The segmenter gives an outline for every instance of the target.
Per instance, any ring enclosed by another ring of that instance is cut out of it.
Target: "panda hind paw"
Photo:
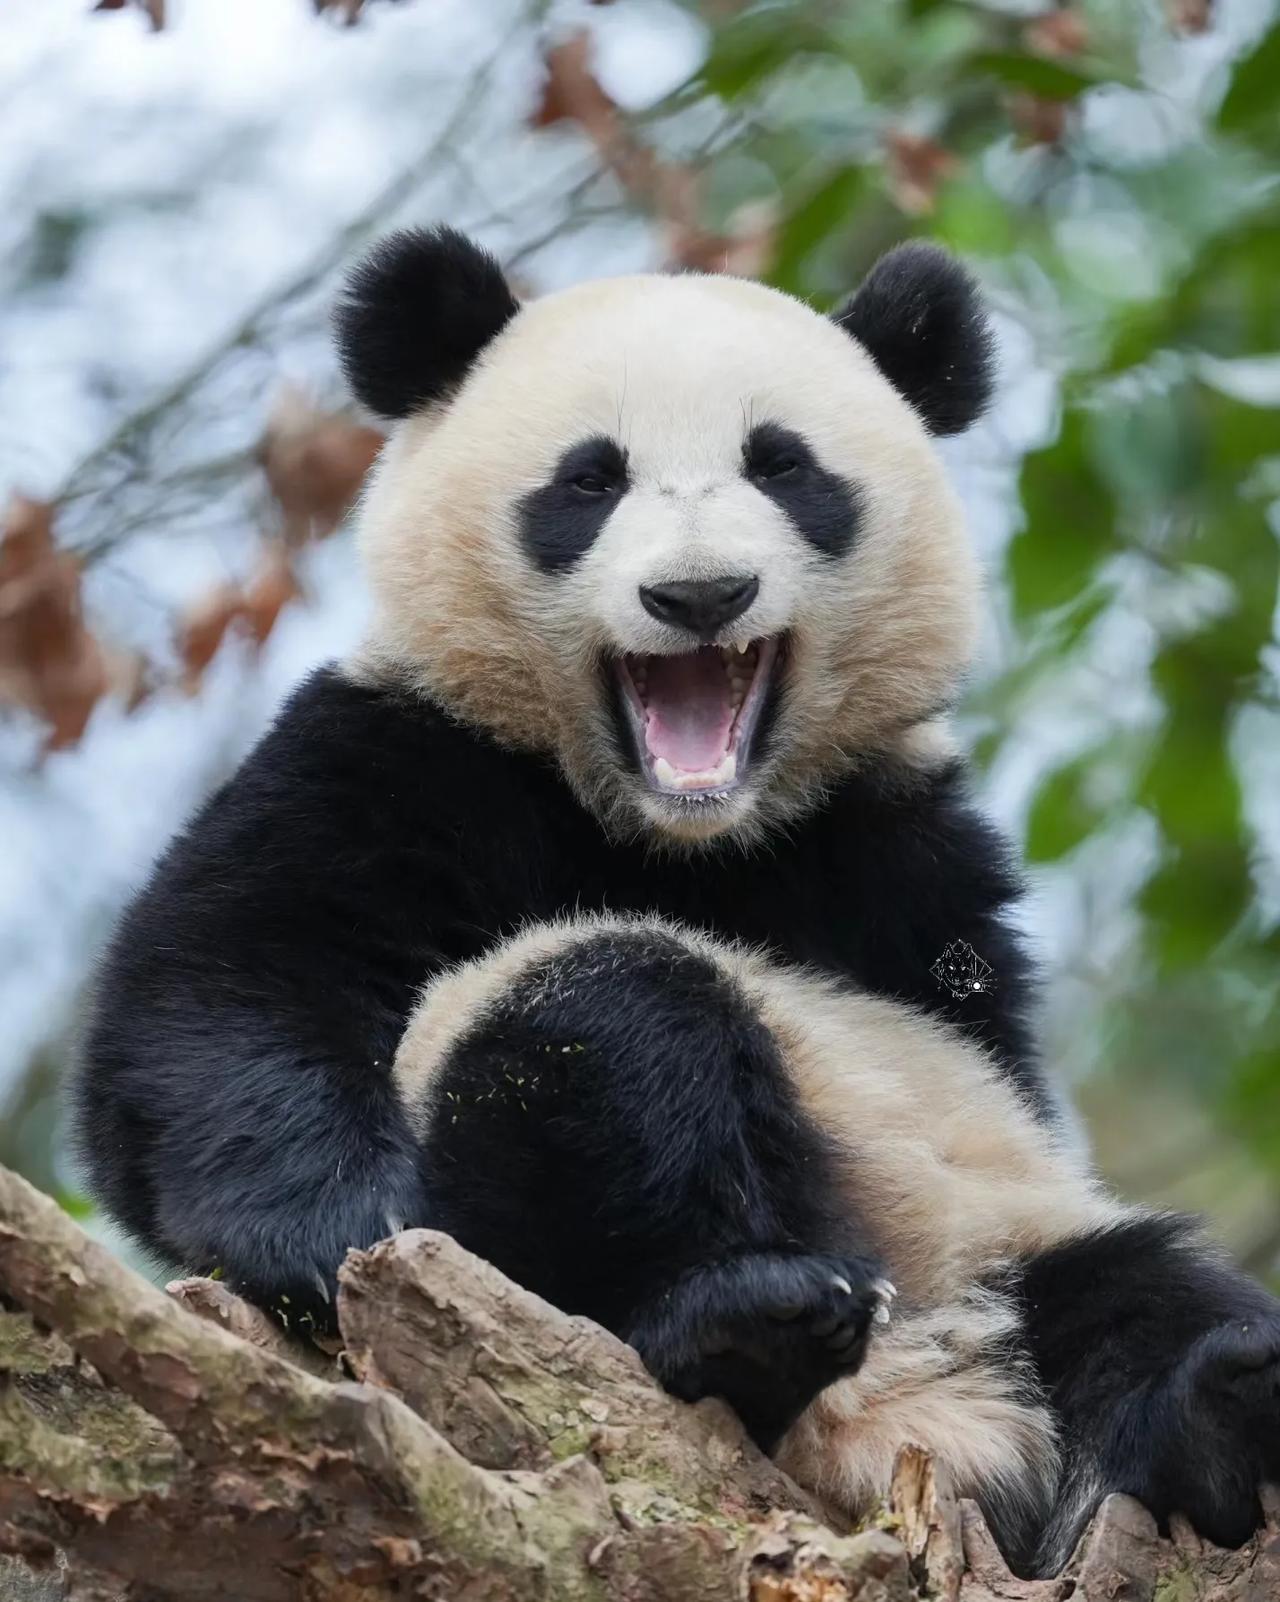
[[[650,1368],[671,1392],[690,1402],[714,1394],[730,1402],[757,1443],[769,1451],[822,1389],[860,1367],[874,1322],[884,1322],[895,1292],[871,1260],[836,1253],[749,1253],[692,1271],[663,1296],[655,1309],[632,1330],[631,1339]]]
[[[1152,1436],[1154,1447],[1150,1489],[1139,1485],[1140,1496],[1163,1518],[1176,1511],[1186,1516],[1199,1533],[1220,1546],[1235,1547],[1243,1543],[1260,1523],[1259,1486],[1280,1479],[1280,1314],[1234,1318],[1197,1339],[1154,1400],[1157,1427]]]

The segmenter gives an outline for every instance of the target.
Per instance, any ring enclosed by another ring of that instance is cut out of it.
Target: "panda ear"
[[[340,359],[352,391],[373,413],[399,419],[444,395],[461,381],[479,353],[520,309],[496,259],[460,233],[447,227],[400,230],[382,239],[350,273],[334,315]]]
[[[907,242],[881,257],[854,296],[834,315],[834,320],[866,349],[882,373],[916,409],[933,435],[961,433],[984,412],[993,389],[993,337],[975,284],[960,264],[938,246]]]

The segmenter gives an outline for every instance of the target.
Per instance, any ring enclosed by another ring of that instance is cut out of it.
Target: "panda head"
[[[752,835],[811,806],[849,766],[906,750],[951,698],[973,648],[977,602],[976,564],[930,437],[962,430],[981,412],[990,392],[990,336],[970,279],[944,252],[914,243],[890,252],[833,318],[758,283],[717,276],[635,276],[589,283],[521,306],[491,256],[451,230],[401,232],[383,241],[353,273],[337,315],[341,356],[356,395],[375,412],[399,420],[366,495],[359,532],[376,602],[366,660],[416,684],[458,717],[517,747],[554,753],[577,793],[613,827],[689,843]]]

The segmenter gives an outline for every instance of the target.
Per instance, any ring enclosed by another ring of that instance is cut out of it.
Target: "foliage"
[[[1069,875],[1131,849],[1136,820],[1155,836],[1148,873],[1137,887],[1130,950],[1091,976],[1070,1030],[1088,1029],[1090,1067],[1182,1075],[1280,1178],[1280,932],[1241,785],[1266,741],[1276,745],[1277,492],[1280,488],[1280,373],[1260,402],[1239,359],[1280,353],[1280,121],[1275,115],[1280,29],[1275,22],[1190,104],[1171,105],[1169,83],[1212,19],[1209,7],[1150,8],[1098,0],[1024,20],[978,5],[926,0],[842,7],[795,1],[749,7],[722,24],[691,98],[710,92],[729,100],[742,121],[703,177],[709,193],[772,200],[779,210],[769,278],[824,305],[898,238],[925,232],[973,258],[1001,309],[1027,327],[1061,377],[1061,413],[1052,441],[1026,458],[1021,475],[1022,526],[1003,556],[1010,629],[1009,666],[970,697],[979,754],[992,769],[1032,720],[1071,716],[1070,684],[1082,675],[1137,674],[1148,706],[1143,716],[1102,704],[1042,776],[1026,808],[1025,844],[1031,860]],[[1104,658],[1117,629],[1147,645],[1145,662],[1108,670]],[[1145,150],[1096,115],[1110,106],[1147,135]],[[1261,795],[1276,839],[1275,793]]]

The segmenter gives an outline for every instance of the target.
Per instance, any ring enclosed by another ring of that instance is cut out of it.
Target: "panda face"
[[[454,713],[518,747],[553,751],[579,795],[613,827],[686,843],[750,836],[805,809],[850,764],[894,749],[940,709],[971,654],[977,589],[973,558],[923,420],[857,339],[800,303],[757,284],[723,278],[653,276],[590,283],[510,313],[445,397],[412,410],[387,447],[364,505],[360,534],[378,609],[368,655],[416,681]]]

